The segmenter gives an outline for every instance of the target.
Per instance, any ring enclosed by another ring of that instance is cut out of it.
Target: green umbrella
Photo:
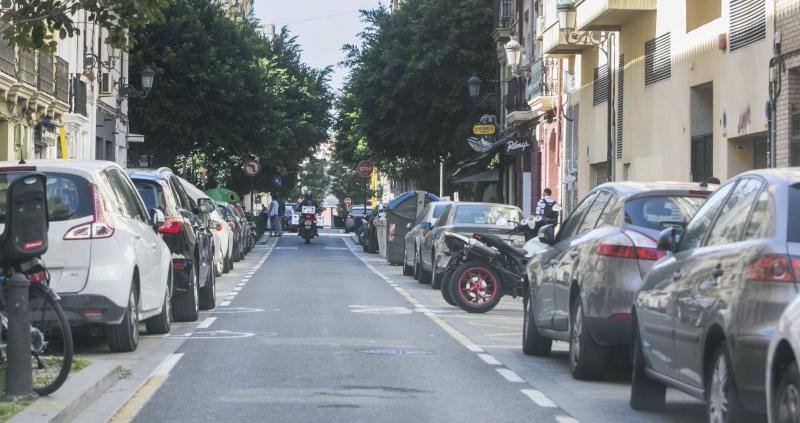
[[[240,196],[235,192],[226,188],[222,187],[220,188],[212,188],[204,192],[215,201],[232,203],[237,203],[241,201]]]

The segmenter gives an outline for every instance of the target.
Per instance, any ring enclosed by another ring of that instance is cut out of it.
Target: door
[[[713,136],[710,134],[705,135],[693,136],[691,140],[691,173],[692,181],[697,182],[702,182],[713,175]]]
[[[586,197],[569,217],[562,224],[557,236],[555,244],[542,254],[539,265],[539,269],[536,276],[539,287],[534,299],[534,308],[536,316],[537,325],[542,328],[553,328],[556,309],[556,293],[555,289],[556,268],[565,248],[569,247],[569,242],[576,233],[582,223],[584,217],[593,203],[597,193],[593,192]]]
[[[554,326],[556,330],[565,331],[569,329],[569,321],[571,312],[570,295],[571,286],[574,279],[574,272],[575,266],[580,258],[580,249],[585,240],[584,236],[594,228],[606,206],[613,197],[608,190],[599,190],[594,201],[587,211],[582,221],[575,231],[557,244],[559,252],[555,259],[558,261],[554,269],[553,279],[555,291],[555,303]]]
[[[196,265],[198,266],[198,282],[202,287],[208,279],[210,270],[212,271],[211,263],[210,244],[210,236],[199,214],[195,213],[199,211],[193,200],[188,196],[179,180],[174,176],[168,178],[177,197],[179,205],[178,210],[181,214],[191,225],[196,241],[196,250],[199,261]],[[243,221],[244,228],[247,230],[247,222]]]
[[[694,250],[684,264],[684,275],[678,282],[675,293],[676,313],[674,321],[675,353],[673,359],[677,368],[683,370],[678,373],[679,380],[699,388],[703,388],[703,348],[701,341],[710,324],[729,313],[728,307],[733,301],[733,295],[739,282],[737,278],[743,258],[741,241],[749,216],[763,183],[760,179],[744,178],[739,181],[721,208],[704,244]]]

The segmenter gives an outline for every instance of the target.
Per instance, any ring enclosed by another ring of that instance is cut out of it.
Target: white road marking
[[[151,376],[168,376],[170,372],[184,354],[185,353],[176,353],[168,355],[156,368],[151,374]]]
[[[520,391],[524,394],[540,407],[547,408],[556,408],[558,407],[553,401],[540,391],[533,389],[523,389]]]
[[[300,248],[298,247],[274,247],[274,250],[297,250]]]
[[[218,318],[216,317],[208,317],[200,323],[197,327],[197,329],[205,329],[209,328],[212,323]]]
[[[246,284],[246,282],[242,282],[237,285],[239,287],[244,287]]]
[[[523,383],[524,381],[520,376],[511,370],[506,368],[496,368],[496,371],[508,381],[515,383]]]
[[[468,344],[467,343],[466,348],[473,352],[480,353],[484,352],[484,351],[481,347],[474,344]]]
[[[235,292],[238,292],[242,290],[242,287],[241,286],[237,286],[233,288],[234,293]]]
[[[224,301],[219,305],[222,307],[226,307],[230,305],[231,301],[227,300],[225,301]]]
[[[560,415],[556,416],[555,415],[555,420],[559,423],[579,423],[579,420],[569,416]]]
[[[500,362],[490,354],[483,353],[479,353],[478,356],[482,360],[486,363],[490,365],[502,365],[502,363]]]

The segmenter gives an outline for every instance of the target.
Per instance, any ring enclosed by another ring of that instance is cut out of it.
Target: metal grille
[[[13,76],[15,75],[15,48],[10,45],[5,39],[0,38],[0,71],[8,75]]]
[[[21,49],[19,52],[19,66],[17,76],[19,80],[32,86],[36,86],[37,79],[36,70],[35,52],[31,50],[27,50]]]
[[[53,56],[41,52],[37,55],[39,56],[38,77],[38,88],[43,91],[53,95],[55,92],[55,88],[53,70]]]
[[[645,43],[645,85],[649,85],[671,77],[671,63],[670,40],[670,34],[669,32]]]
[[[607,101],[609,92],[609,65],[604,65],[593,69],[593,105],[598,105]]]
[[[751,44],[766,38],[766,25],[765,0],[730,0],[730,35],[729,50],[733,51]]]
[[[508,93],[506,97],[506,108],[508,113],[519,111],[526,111],[531,110],[526,99],[527,82],[524,78],[514,77],[508,83]]]
[[[498,0],[495,4],[495,20],[497,28],[508,28],[511,22],[511,0]]]
[[[624,55],[620,54],[619,58],[617,76],[617,111],[616,134],[616,139],[617,143],[616,148],[616,155],[617,159],[622,159],[623,153],[623,115],[624,109],[623,104],[624,94],[623,96],[624,82]]]
[[[528,84],[528,88],[527,92],[528,96],[528,99],[532,99],[541,96],[543,92],[544,72],[543,60],[540,59],[532,63],[531,68],[530,80]]]
[[[67,61],[60,57],[56,57],[55,79],[56,97],[57,99],[65,102],[69,102],[69,66]]]

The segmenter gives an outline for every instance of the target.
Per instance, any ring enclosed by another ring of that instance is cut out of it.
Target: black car
[[[195,321],[199,316],[199,309],[212,309],[215,304],[215,277],[213,269],[213,238],[204,216],[214,210],[214,203],[207,199],[203,199],[197,204],[187,194],[177,177],[167,168],[154,169],[132,169],[129,173],[148,209],[158,208],[165,214],[165,222],[158,230],[171,252],[174,286],[172,305],[175,318],[180,321]]]
[[[363,222],[357,233],[364,252],[377,253],[379,250],[377,233],[377,229],[375,225],[376,221],[380,215],[384,212],[384,208],[382,204],[378,204],[368,215],[364,217]]]

